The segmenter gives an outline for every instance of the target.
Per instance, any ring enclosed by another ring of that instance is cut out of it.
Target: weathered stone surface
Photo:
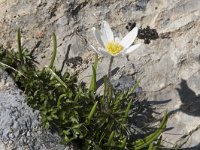
[[[75,72],[79,71],[79,78],[88,82],[91,71],[90,65],[92,61],[93,52],[90,51],[89,44],[97,45],[91,32],[92,26],[99,27],[100,20],[107,20],[110,24],[117,35],[124,36],[127,32],[125,28],[128,22],[136,21],[138,26],[155,28],[159,34],[159,39],[153,41],[148,45],[144,44],[127,58],[116,58],[113,67],[115,74],[112,79],[115,80],[124,75],[135,75],[141,79],[141,85],[148,99],[151,103],[156,104],[156,111],[161,112],[167,108],[170,113],[168,128],[173,127],[164,134],[165,146],[172,147],[176,144],[180,144],[189,138],[183,146],[199,149],[199,141],[200,137],[199,133],[200,115],[199,105],[200,83],[199,66],[200,58],[200,0],[129,0],[125,1],[115,0],[108,0],[110,1],[100,0],[86,1],[82,0],[78,1],[72,0],[47,0],[28,1],[0,0],[0,42],[6,47],[16,49],[16,30],[19,26],[23,32],[23,44],[31,50],[33,50],[38,59],[40,66],[48,65],[52,48],[51,36],[52,32],[56,32],[58,37],[58,53],[56,61],[56,67],[61,68],[65,58],[82,57],[83,61],[73,68]],[[109,61],[109,57],[103,57],[99,63],[98,76],[100,80],[107,72]],[[180,138],[184,135],[191,135],[184,138]],[[137,40],[136,43],[143,42],[143,40]],[[67,67],[62,68],[65,71]]]
[[[68,150],[73,149],[72,145],[68,146],[59,144],[61,140],[59,136],[48,131],[43,128],[40,119],[39,112],[34,110],[28,106],[26,104],[24,100],[25,98],[19,89],[15,86],[13,81],[5,72],[0,69],[0,150],[14,150],[12,149],[20,150]]]

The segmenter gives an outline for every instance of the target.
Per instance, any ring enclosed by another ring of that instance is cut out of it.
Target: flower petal
[[[97,53],[103,55],[107,55],[108,54],[103,48],[99,48],[97,49],[92,45],[89,46],[93,49],[91,50],[93,50]]]
[[[105,21],[103,21],[101,29],[101,31],[103,35],[103,37],[106,37],[107,41],[105,41],[106,43],[110,41],[114,41],[114,36],[109,24]]]
[[[100,30],[98,30],[94,27],[93,28],[92,27],[93,33],[96,39],[101,46],[104,47],[104,43],[101,37],[102,37],[101,33],[98,31]]]
[[[122,39],[120,43],[125,49],[129,47],[134,41],[138,33],[138,28],[136,27],[134,28]]]
[[[120,43],[121,39],[118,37],[116,37],[115,40],[115,42]]]
[[[103,42],[104,46],[102,47],[106,47],[106,45],[108,42],[108,41],[107,37],[102,34],[104,33],[101,33],[101,38]]]
[[[97,49],[92,45],[89,46],[93,49],[91,50],[95,51],[96,53],[100,53],[99,49]]]
[[[134,45],[127,49],[123,51],[123,54],[128,54],[132,52],[138,48],[141,44],[137,44],[135,45]]]

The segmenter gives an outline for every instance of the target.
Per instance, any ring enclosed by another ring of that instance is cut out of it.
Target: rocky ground
[[[162,112],[167,109],[170,114],[167,126],[168,130],[163,134],[164,144],[170,148],[176,145],[183,145],[183,147],[193,149],[200,149],[200,101],[200,71],[200,52],[200,0],[128,0],[124,1],[116,0],[94,0],[90,1],[84,0],[37,0],[33,1],[27,0],[0,0],[0,41],[5,48],[16,49],[16,30],[19,26],[22,30],[22,36],[23,45],[33,52],[36,57],[40,67],[49,64],[50,56],[52,52],[52,33],[55,32],[58,38],[58,54],[56,60],[56,67],[65,71],[72,67],[71,72],[79,74],[79,79],[88,82],[91,72],[90,66],[93,60],[94,53],[89,46],[91,44],[98,46],[90,29],[94,26],[98,28],[102,20],[108,21],[117,35],[123,36],[128,32],[127,25],[136,22],[136,26],[143,28],[143,29],[150,25],[150,29],[155,29],[158,34],[158,38],[153,38],[146,33],[146,37],[140,36],[135,43],[143,43],[141,47],[127,57],[118,57],[114,59],[112,80],[119,79],[124,82],[123,78],[131,82],[131,75],[141,80],[140,85],[145,93],[149,103],[154,104],[155,112]],[[98,80],[107,73],[109,58],[102,56],[98,69]],[[1,96],[0,100],[1,105],[5,100]],[[0,133],[3,143],[3,135]]]

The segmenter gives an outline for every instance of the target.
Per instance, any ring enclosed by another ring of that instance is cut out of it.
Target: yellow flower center
[[[119,53],[119,52],[123,50],[123,46],[118,43],[114,41],[110,41],[112,42],[108,42],[106,45],[106,48],[107,52],[111,54],[111,55],[115,55]]]

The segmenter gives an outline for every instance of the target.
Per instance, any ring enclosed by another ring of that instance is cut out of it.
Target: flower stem
[[[105,109],[107,113],[108,111],[109,108],[108,107],[109,99],[110,95],[109,97],[110,93],[112,87],[110,86],[112,86],[111,83],[110,79],[112,75],[112,74],[111,70],[114,57],[115,56],[111,56],[108,70],[107,81],[108,81],[107,84],[107,93],[105,101]]]

